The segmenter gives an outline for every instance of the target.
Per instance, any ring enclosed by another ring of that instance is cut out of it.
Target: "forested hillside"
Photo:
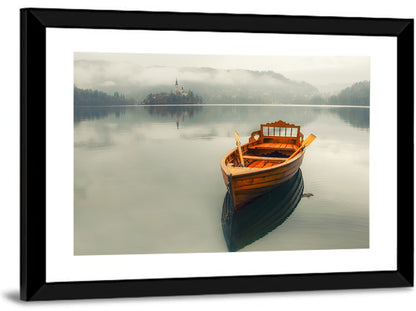
[[[370,106],[370,81],[362,81],[352,85],[352,86],[344,89],[337,95],[330,96],[327,102],[332,105],[349,105]]]
[[[81,89],[74,86],[74,106],[103,106],[126,105],[133,105],[138,103],[134,100],[126,97],[122,94],[115,92],[114,95],[109,95],[106,93],[101,91],[89,89]]]

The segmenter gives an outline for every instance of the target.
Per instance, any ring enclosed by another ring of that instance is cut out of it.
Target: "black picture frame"
[[[21,263],[20,296],[22,300],[39,300],[154,296],[246,293],[278,291],[400,287],[413,286],[413,232],[414,228],[413,217],[413,181],[414,77],[414,19],[360,18],[296,16],[284,16],[163,12],[79,10],[26,8],[21,10],[21,183]],[[264,33],[372,36],[385,36],[397,38],[397,87],[398,119],[397,140],[400,147],[397,151],[397,159],[407,158],[397,163],[397,270],[336,273],[318,273],[302,274],[180,278],[133,280],[61,282],[46,283],[46,91],[46,28],[126,29],[196,31]]]

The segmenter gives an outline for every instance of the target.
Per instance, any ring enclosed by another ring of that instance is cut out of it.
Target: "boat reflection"
[[[300,168],[297,173],[290,179],[282,184],[276,189],[247,204],[244,208],[238,211],[234,209],[231,197],[228,191],[224,199],[221,221],[224,236],[229,251],[237,251],[261,238],[283,223],[291,214],[294,211],[302,197],[304,186],[302,173]]]

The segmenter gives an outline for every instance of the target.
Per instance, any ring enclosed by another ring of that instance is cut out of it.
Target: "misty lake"
[[[74,255],[170,253],[211,252],[229,252],[222,224],[224,217],[223,207],[227,201],[226,189],[220,170],[220,160],[224,154],[235,147],[234,130],[239,132],[241,143],[247,143],[251,132],[258,130],[261,124],[281,120],[301,126],[305,138],[313,132],[318,138],[307,148],[300,174],[287,191],[281,191],[263,205],[278,201],[291,190],[297,191],[299,198],[278,227],[262,237],[243,247],[238,251],[311,250],[369,248],[369,107],[258,106],[220,105],[184,106],[148,106],[109,107],[98,108],[76,107],[74,113]],[[254,216],[246,216],[248,222]]]

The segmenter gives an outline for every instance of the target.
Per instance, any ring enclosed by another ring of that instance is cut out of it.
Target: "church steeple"
[[[178,81],[176,77],[175,90],[175,94],[178,94],[179,90]]]

